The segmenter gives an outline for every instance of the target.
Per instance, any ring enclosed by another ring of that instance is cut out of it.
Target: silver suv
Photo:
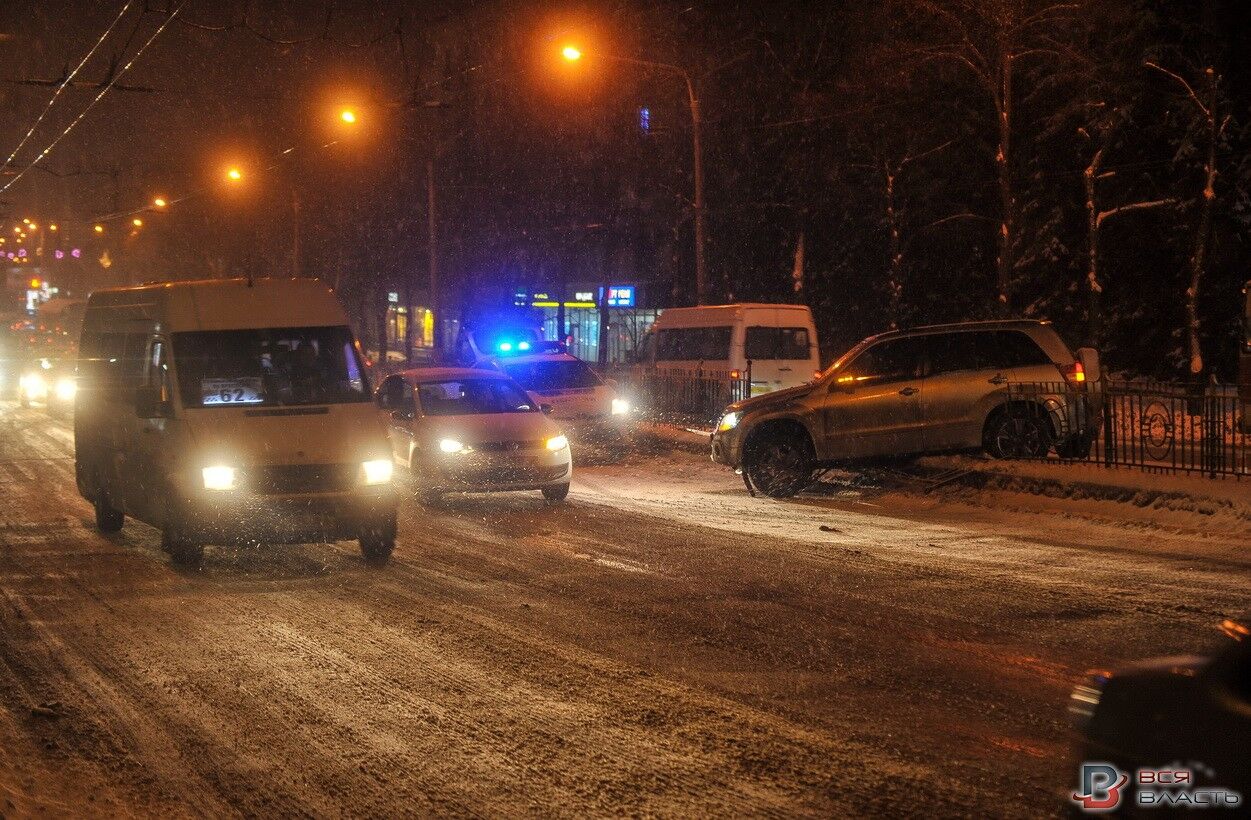
[[[777,498],[795,494],[810,482],[815,468],[839,462],[930,453],[984,450],[994,457],[1045,456],[1053,445],[1062,457],[1079,458],[1088,455],[1093,435],[1090,385],[1099,378],[1098,354],[1087,348],[1074,355],[1048,322],[1015,320],[953,324],[890,332],[867,338],[847,352],[813,382],[729,405],[712,436],[712,459],[742,472],[749,488]]]

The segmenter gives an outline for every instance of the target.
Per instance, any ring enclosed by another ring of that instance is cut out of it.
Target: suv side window
[[[1033,339],[1023,332],[1014,330],[1006,330],[987,334],[993,336],[996,366],[1008,368],[1052,364],[1051,360]]]
[[[886,382],[910,380],[919,377],[923,339],[913,337],[883,341],[863,351],[845,370],[838,378],[840,382],[844,381],[865,382]]]
[[[929,351],[931,375],[962,371],[971,371],[997,367],[994,360],[997,358],[992,333],[979,332],[957,332],[921,337]]]

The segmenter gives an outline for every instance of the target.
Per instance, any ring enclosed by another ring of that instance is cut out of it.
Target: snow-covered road
[[[1237,508],[1197,511],[958,489],[931,496],[835,489],[786,502],[749,498],[736,477],[694,454],[642,452],[617,465],[579,468],[569,504],[553,509],[534,495],[454,498],[433,511],[405,500],[396,558],[381,571],[363,565],[353,544],[210,551],[202,573],[179,573],[168,564],[153,530],[130,521],[118,537],[99,536],[73,486],[72,436],[63,420],[0,405],[0,814],[572,814],[603,813],[825,815],[873,810],[902,815],[1034,816],[1054,810],[1073,779],[1063,707],[1073,677],[1089,667],[1142,656],[1196,650],[1216,641],[1215,620],[1247,608],[1251,519]]]

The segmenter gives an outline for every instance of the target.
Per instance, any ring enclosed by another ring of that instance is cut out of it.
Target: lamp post
[[[701,105],[695,82],[687,69],[677,65],[614,55],[604,54],[599,56],[612,61],[635,65],[675,74],[683,80],[686,88],[692,128],[693,178],[694,186],[693,209],[695,232],[695,277],[696,303],[701,306],[707,302],[706,235],[706,212],[705,208]],[[583,59],[584,53],[575,46],[569,45],[562,48],[561,55],[566,61],[573,63]]]

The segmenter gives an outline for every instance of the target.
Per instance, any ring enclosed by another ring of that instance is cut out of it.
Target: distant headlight
[[[567,438],[565,435],[561,434],[546,440],[546,448],[550,451],[559,451],[568,447],[569,443]]]
[[[377,459],[363,462],[362,466],[366,485],[379,485],[391,482],[393,474],[393,459]]]
[[[77,388],[74,379],[70,378],[62,378],[57,381],[55,388],[55,393],[56,397],[59,401],[66,402],[72,401],[75,397]]]
[[[618,398],[613,398],[611,404],[611,411],[612,415],[624,415],[629,413],[630,409],[630,405],[627,400]]]
[[[236,485],[236,471],[234,467],[222,465],[216,465],[203,468],[202,475],[205,489],[221,491],[232,490]]]
[[[42,399],[47,395],[48,389],[47,381],[42,375],[35,373],[31,373],[25,375],[20,378],[19,382],[21,390],[27,397],[35,399]]]
[[[738,412],[731,412],[724,415],[718,423],[717,428],[717,432],[725,432],[735,428],[738,424],[741,417]]]
[[[451,454],[464,452],[468,449],[463,443],[457,440],[448,438],[443,438],[438,443],[439,449],[444,453]]]

